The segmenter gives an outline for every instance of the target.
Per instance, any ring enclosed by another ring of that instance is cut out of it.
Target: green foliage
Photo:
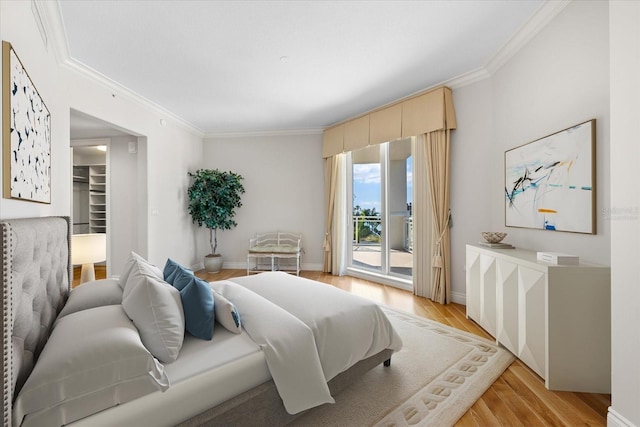
[[[188,210],[194,222],[211,230],[211,241],[212,253],[216,255],[217,245],[216,233],[217,229],[228,230],[238,225],[234,219],[235,209],[242,206],[241,197],[245,190],[242,184],[243,176],[232,172],[222,172],[218,170],[200,169],[194,173],[188,172],[189,176],[194,179],[188,190]]]
[[[358,204],[353,208],[354,230],[354,241],[359,242],[366,241],[379,243],[381,240],[380,234],[381,232],[380,213],[376,212],[376,208],[361,208]]]

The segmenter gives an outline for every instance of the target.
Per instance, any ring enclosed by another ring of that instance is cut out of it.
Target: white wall
[[[321,151],[322,134],[315,134],[220,137],[204,139],[204,167],[238,173],[244,177],[243,185],[246,191],[242,198],[243,206],[238,209],[236,217],[237,228],[218,232],[218,251],[224,255],[225,268],[245,268],[248,241],[256,232],[279,231],[301,232],[304,251],[301,261],[303,270],[322,270],[322,246],[324,234],[324,188],[323,163]],[[205,248],[199,252],[203,255],[211,251]],[[207,234],[207,229],[202,229],[200,233]]]
[[[603,1],[571,2],[553,21],[498,71],[492,76],[494,112],[494,135],[492,147],[495,163],[501,166],[495,170],[490,201],[492,209],[492,228],[509,232],[508,241],[516,246],[530,249],[563,252],[579,255],[582,260],[609,265],[610,257],[610,228],[602,213],[610,204],[609,153],[609,84],[608,3]],[[596,118],[596,181],[597,235],[592,235],[504,227],[504,198],[503,155],[507,150],[593,118]]]
[[[454,225],[452,231],[452,292],[464,301],[464,243],[479,241],[479,231],[504,229],[503,170],[503,151],[591,118],[597,118],[598,235],[592,236],[508,228],[508,241],[523,247],[574,252],[584,259],[612,265],[613,393],[609,425],[640,425],[640,372],[636,361],[640,350],[639,328],[640,278],[636,264],[640,258],[639,195],[636,185],[640,115],[639,94],[640,5],[636,2],[615,1],[607,2],[574,2],[489,79],[453,90],[459,125],[452,138],[452,206]],[[210,166],[243,174],[247,191],[236,229],[220,233],[220,246],[231,266],[244,266],[248,238],[257,231],[284,229],[303,232],[306,268],[321,268],[324,212],[321,135],[291,135],[208,139],[202,148],[202,135],[102,84],[98,84],[72,70],[58,65],[53,53],[51,34],[48,48],[40,36],[29,1],[1,1],[0,6],[0,39],[11,42],[52,115],[52,201],[50,205],[6,199],[0,200],[0,218],[71,214],[71,164],[69,146],[69,112],[71,107],[139,134],[137,169],[138,211],[132,223],[145,225],[137,231],[139,252],[161,265],[169,256],[184,264],[197,265],[207,251],[206,232],[193,226],[186,210],[187,171]],[[631,218],[611,217],[616,209],[630,209]],[[609,84],[611,92],[611,145],[609,141]],[[609,72],[609,33],[611,37],[611,76]],[[166,119],[167,126],[160,126],[160,119]]]
[[[147,145],[139,149],[148,152],[147,157],[139,156],[138,172],[146,168],[138,185],[138,225],[149,221],[139,233],[139,251],[157,263],[163,263],[167,256],[196,267],[207,250],[207,234],[193,226],[186,210],[186,189],[189,183],[185,171],[204,166],[244,172],[248,191],[238,217],[240,225],[237,229],[219,234],[221,248],[227,253],[229,266],[244,263],[246,239],[253,233],[268,228],[298,229],[304,233],[306,255],[302,261],[316,267],[322,263],[323,205],[322,162],[320,158],[321,135],[292,135],[207,139],[203,164],[201,157],[201,136],[105,85],[97,84],[73,70],[57,66],[51,46],[46,49],[33,19],[30,2],[1,2],[0,35],[13,44],[52,113],[53,159],[52,205],[47,205],[3,199],[0,205],[0,218],[70,213],[69,109],[74,108],[142,136]],[[542,250],[550,249],[576,253],[584,259],[607,264],[610,258],[609,225],[601,213],[609,206],[608,36],[607,7],[605,2],[576,2],[571,4],[537,36],[489,79],[453,90],[459,125],[452,138],[452,208],[454,225],[452,231],[452,288],[454,300],[465,301],[464,244],[478,241],[480,230],[504,230],[503,191],[503,154],[505,150],[541,137],[593,117],[597,119],[597,137],[598,235],[592,236],[509,228],[507,240],[519,246]],[[160,119],[166,119],[168,125],[160,127]]]
[[[138,216],[138,204],[133,201],[139,200],[137,181],[138,183],[138,152],[129,153],[129,142],[133,142],[137,145],[137,138],[133,136],[123,136],[121,137],[112,137],[109,147],[109,171],[108,178],[110,183],[109,192],[109,213],[110,217],[109,242],[110,256],[108,266],[108,271],[111,276],[116,275],[120,276],[131,250],[138,252],[138,230],[137,221],[132,220]]]
[[[465,244],[476,243],[481,240],[480,232],[493,230],[490,205],[490,190],[495,169],[502,170],[502,164],[495,157],[491,148],[493,143],[492,132],[493,121],[492,110],[492,89],[490,80],[486,79],[477,83],[454,90],[453,94],[458,128],[452,132],[451,143],[451,193],[450,206],[452,214],[451,243],[452,268],[451,275],[451,283],[452,301],[466,305],[465,250]]]
[[[640,366],[638,362],[640,351],[640,272],[637,265],[640,258],[640,192],[638,188],[638,171],[640,155],[640,145],[638,139],[640,129],[640,2],[611,1],[610,9],[611,72],[610,80],[611,96],[611,208],[608,213],[611,224],[612,314],[612,406],[609,411],[608,426],[640,426]]]
[[[171,257],[182,264],[192,266],[198,264],[197,245],[197,235],[186,210],[186,192],[188,181],[186,171],[200,164],[202,151],[202,135],[185,127],[156,111],[111,88],[100,85],[71,69],[64,74],[65,82],[68,88],[68,100],[70,108],[110,123],[134,135],[141,135],[145,137],[138,145],[138,169],[146,169],[146,181],[139,181],[137,192],[141,200],[133,200],[129,202],[138,204],[138,210],[146,209],[146,215],[138,217],[137,227],[146,227],[147,240],[138,245],[139,253],[157,265],[163,266],[167,258]],[[140,165],[141,160],[146,164]]]
[[[143,165],[138,161],[138,170],[144,177],[137,183],[139,199],[130,201],[144,207],[145,213],[137,217],[137,225],[145,228],[138,231],[143,240],[138,245],[139,252],[158,265],[163,265],[168,256],[188,265],[198,262],[196,229],[191,225],[186,209],[187,170],[195,167],[201,162],[202,146],[202,134],[132,98],[125,92],[89,78],[69,67],[58,64],[53,52],[54,34],[48,34],[48,46],[45,45],[35,22],[30,1],[2,1],[0,5],[0,35],[2,39],[11,42],[51,113],[52,121],[52,205],[2,199],[0,203],[0,218],[7,218],[52,215],[69,215],[71,208],[71,167],[69,134],[70,112],[71,108],[111,123],[142,138],[147,144],[138,151],[146,154]],[[160,119],[164,119],[167,125],[161,126]]]
[[[2,198],[0,202],[0,219],[53,215],[70,215],[72,191],[71,174],[71,162],[69,144],[69,113],[68,104],[59,101],[66,98],[66,89],[60,82],[62,73],[57,64],[52,50],[45,47],[31,10],[31,2],[4,2],[0,3],[0,38],[11,43],[51,115],[51,204],[45,204]]]
[[[458,126],[452,136],[452,164],[451,205],[453,217],[452,240],[452,296],[454,301],[464,303],[465,289],[465,244],[479,242],[481,231],[506,231],[508,235],[505,241],[519,247],[534,250],[548,250],[578,254],[581,260],[610,265],[610,226],[603,213],[610,206],[609,127],[609,41],[608,3],[600,1],[571,3],[551,22],[488,79],[453,90]],[[597,234],[591,235],[505,227],[504,208],[504,151],[585,121],[596,118],[596,147]]]

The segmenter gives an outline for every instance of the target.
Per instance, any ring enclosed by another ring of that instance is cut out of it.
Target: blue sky
[[[357,205],[364,209],[369,208],[375,208],[377,212],[381,212],[380,181],[380,164],[376,163],[371,163],[367,164],[353,164],[353,207]],[[412,157],[407,158],[407,202],[411,202],[412,186]]]

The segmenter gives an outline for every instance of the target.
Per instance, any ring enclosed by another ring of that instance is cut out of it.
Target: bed
[[[327,285],[284,273],[267,273],[206,284],[206,297],[198,296],[198,302],[211,296],[215,304],[215,327],[199,327],[187,296],[204,290],[201,281],[174,265],[175,277],[167,273],[171,259],[160,273],[161,279],[174,280],[171,287],[158,278],[158,268],[133,255],[119,280],[109,279],[83,285],[71,292],[70,237],[69,217],[47,217],[1,221],[2,255],[1,278],[2,282],[3,353],[2,386],[3,426],[56,425],[92,426],[103,425],[257,425],[283,425],[315,406],[330,404],[339,392],[373,367],[390,362],[391,354],[401,348],[401,341],[377,305]],[[137,308],[147,303],[155,309],[151,327],[147,311]],[[150,304],[146,299],[153,289],[162,289]],[[211,339],[201,339],[183,330],[198,334],[211,332]],[[184,311],[174,311],[177,303]],[[163,317],[163,309],[171,314]]]

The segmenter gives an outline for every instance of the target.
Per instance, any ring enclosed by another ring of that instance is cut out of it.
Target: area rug
[[[403,348],[393,355],[390,367],[375,367],[347,389],[335,396],[336,403],[314,408],[290,424],[294,426],[377,426],[381,427],[404,426],[451,426],[470,408],[515,359],[513,355],[493,342],[439,323],[384,307],[385,312],[403,340]]]

